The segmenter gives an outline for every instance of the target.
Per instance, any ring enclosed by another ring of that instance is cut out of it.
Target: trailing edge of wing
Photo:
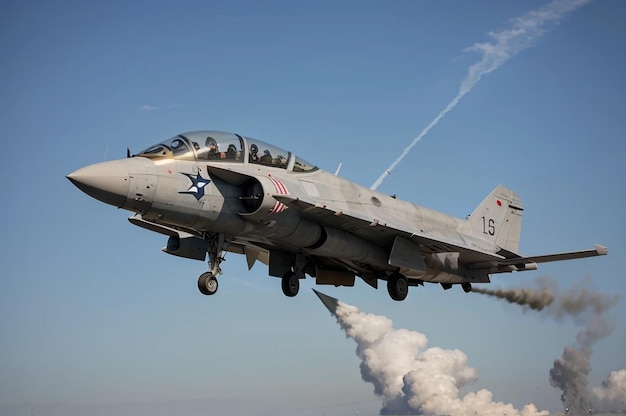
[[[430,249],[434,252],[459,252],[463,258],[464,263],[490,262],[499,262],[506,259],[505,257],[494,253],[481,250],[462,245],[456,242],[445,239],[434,238],[419,231],[411,230],[392,224],[375,219],[356,216],[349,212],[342,210],[336,210],[328,205],[306,201],[300,198],[289,195],[272,195],[276,200],[311,217],[332,225],[341,222],[351,221],[354,224],[358,224],[361,230],[366,230],[369,228],[383,227],[396,235],[404,237],[408,240],[422,244]]]

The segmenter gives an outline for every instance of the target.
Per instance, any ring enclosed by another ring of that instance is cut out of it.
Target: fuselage
[[[389,255],[395,240],[394,235],[383,232],[373,235],[370,229],[364,229],[342,219],[345,214],[371,221],[371,227],[383,230],[395,225],[442,240],[496,254],[499,247],[471,230],[466,221],[377,192],[322,170],[298,157],[261,141],[224,132],[203,131],[183,134],[151,147],[132,157],[88,166],[67,176],[82,190],[101,201],[140,214],[143,219],[198,234],[217,233],[229,236],[234,243],[253,244],[261,248],[293,253],[302,252],[321,257],[335,258],[344,262],[358,274],[371,274],[378,278],[399,269],[389,262]],[[426,264],[418,270],[405,267],[400,271],[407,276],[435,282],[456,283],[464,281],[467,273],[453,253],[448,254],[423,247]],[[274,197],[289,196],[313,202],[326,210],[333,210],[338,218],[329,220],[307,216],[305,212],[289,208]]]
[[[230,133],[214,131],[197,131],[178,135],[125,159],[89,165],[68,175],[68,179],[87,194],[108,204],[136,213],[129,221],[135,225],[168,236],[164,252],[183,258],[205,260],[208,255],[209,270],[198,277],[198,290],[207,296],[216,293],[218,285],[216,276],[222,273],[220,266],[226,252],[244,254],[249,268],[259,261],[268,265],[268,275],[281,278],[283,294],[292,297],[299,292],[299,280],[308,275],[315,278],[317,284],[353,286],[357,276],[376,289],[379,280],[386,281],[389,294],[393,300],[405,300],[409,287],[429,282],[440,283],[445,290],[459,283],[465,292],[471,291],[473,283],[489,283],[491,274],[535,270],[538,263],[607,255],[607,248],[596,244],[595,249],[528,257],[520,256],[519,251],[523,205],[517,193],[500,184],[478,205],[466,221],[383,194],[322,170],[298,156],[262,141]]]

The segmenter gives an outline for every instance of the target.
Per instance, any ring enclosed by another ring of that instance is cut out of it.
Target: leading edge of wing
[[[272,195],[275,199],[284,204],[301,212],[309,218],[316,219],[330,225],[339,225],[343,222],[349,221],[354,225],[358,225],[361,230],[376,229],[381,226],[394,234],[422,244],[436,253],[453,252],[459,252],[463,258],[464,263],[487,262],[499,262],[506,259],[500,255],[463,245],[447,239],[434,238],[416,230],[411,230],[373,218],[366,218],[344,210],[336,210],[325,204],[307,201],[295,196],[287,195]]]

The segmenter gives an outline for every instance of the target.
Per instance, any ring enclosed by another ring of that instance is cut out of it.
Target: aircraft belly
[[[400,237],[396,237],[389,257],[388,263],[393,266],[410,269],[414,273],[418,275],[421,273],[423,276],[427,271],[427,267],[424,261],[424,256],[418,245],[406,239]]]
[[[430,274],[423,276],[418,279],[426,282],[437,283],[461,283],[466,280],[461,276],[449,273],[442,272],[434,275]]]
[[[489,278],[478,271],[470,270],[459,260],[460,254],[455,251],[450,253],[437,253],[425,255],[424,259],[427,269],[425,273],[421,270],[406,270],[402,272],[409,277],[418,278],[423,281],[442,283],[483,282]]]

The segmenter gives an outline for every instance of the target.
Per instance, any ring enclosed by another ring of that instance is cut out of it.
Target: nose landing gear
[[[202,273],[198,279],[198,290],[204,295],[212,295],[216,293],[218,289],[218,282],[216,276],[221,274],[220,263],[225,260],[224,255],[228,246],[228,242],[223,234],[211,234],[206,237],[210,244],[208,250],[207,250],[209,258],[209,271]]]
[[[210,272],[204,272],[199,276],[198,283],[198,287],[200,291],[203,295],[212,295],[216,293],[218,289],[218,282],[215,276]]]

